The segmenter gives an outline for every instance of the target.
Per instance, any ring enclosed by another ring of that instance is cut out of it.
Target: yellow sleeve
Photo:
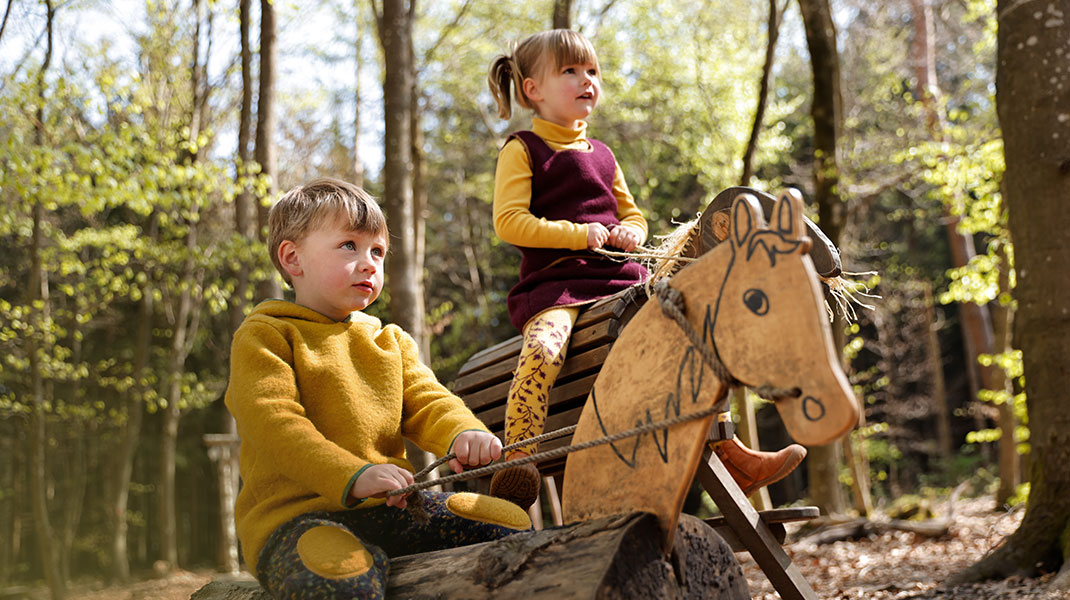
[[[431,369],[420,360],[417,346],[412,337],[397,326],[388,326],[394,329],[401,354],[403,374],[403,408],[401,430],[403,436],[413,441],[418,446],[439,456],[447,454],[456,436],[465,431],[476,430],[490,433],[487,428],[468,408],[461,399],[452,393],[439,382]]]
[[[325,437],[306,416],[305,409],[299,400],[291,344],[277,329],[268,323],[248,321],[235,333],[231,353],[231,372],[225,402],[237,422],[243,445],[256,453],[257,458],[277,473],[298,483],[344,508],[348,490],[356,473],[369,464]]]
[[[587,249],[587,225],[574,223],[566,220],[553,221],[536,217],[530,211],[532,170],[529,156],[522,142],[517,139],[511,139],[499,154],[495,177],[495,186],[493,204],[493,220],[496,233],[503,241],[517,246],[539,248],[563,248],[573,250]]]
[[[615,166],[613,192],[617,200],[617,217],[621,224],[632,227],[641,232],[640,244],[645,242],[648,232],[648,225],[629,190],[619,163]]]

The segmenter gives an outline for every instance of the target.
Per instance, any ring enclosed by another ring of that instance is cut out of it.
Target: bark
[[[384,193],[383,202],[388,222],[391,227],[391,255],[387,263],[386,272],[390,295],[390,319],[408,332],[420,332],[423,313],[416,312],[419,302],[418,278],[415,269],[416,240],[414,231],[413,166],[411,151],[411,110],[412,74],[409,35],[411,13],[405,0],[383,0],[381,14],[377,15],[379,36],[385,58],[384,97],[385,127],[384,154]]]
[[[784,9],[778,9],[776,0],[769,0],[769,13],[767,23],[767,45],[756,110],[751,132],[743,158],[743,166],[740,186],[748,186],[753,173],[753,159],[767,104],[769,88],[775,56],[775,49],[778,37],[780,22]]]
[[[571,29],[571,24],[572,0],[554,0],[553,4],[552,21],[552,29]]]
[[[1066,116],[1066,107],[1070,105],[1070,71],[1052,69],[1052,64],[1060,64],[1070,40],[1070,0],[1053,1],[1039,7],[1040,13],[1018,2],[1001,0],[996,4],[998,21],[996,95],[998,116],[1003,135],[1006,167],[1003,184],[1011,234],[1015,242],[1015,267],[1018,273],[1017,288],[1016,340],[1023,353],[1031,451],[1030,493],[1025,515],[1018,529],[998,549],[956,577],[959,582],[1063,568],[1053,585],[1068,583],[1067,560],[1070,526],[1070,415],[1065,408],[1065,383],[1070,361],[1070,279],[1058,275],[1070,272],[1070,214],[1064,208],[1070,193],[1070,121]]]
[[[430,362],[430,341],[425,321],[424,274],[426,240],[426,215],[428,203],[427,184],[427,164],[423,149],[425,141],[421,123],[420,96],[417,66],[414,59],[413,33],[412,29],[415,18],[415,0],[410,0],[409,12],[406,35],[410,60],[410,108],[409,113],[410,123],[412,170],[413,219],[412,228],[414,244],[413,257],[413,271],[415,289],[414,304],[411,310],[415,319],[415,328],[409,331],[416,341],[422,358],[425,362]]]
[[[363,187],[364,183],[364,169],[360,151],[361,135],[361,114],[362,110],[361,75],[363,64],[362,46],[363,40],[363,29],[360,19],[355,18],[356,28],[356,35],[354,45],[355,69],[354,108],[354,127],[353,150],[353,183],[358,186]],[[355,4],[359,4],[359,0],[355,0]]]
[[[1000,483],[996,495],[996,507],[1004,506],[1014,494],[1021,481],[1020,463],[1015,432],[1018,425],[1014,410],[1013,393],[1013,384],[1002,369],[997,368],[993,370],[993,388],[1008,395],[1008,400],[998,406],[999,414],[999,426],[1001,433],[999,447],[999,469]],[[992,310],[995,347],[995,353],[1003,353],[1011,350],[1011,341],[1014,311],[1008,306],[998,301],[993,304]],[[998,251],[1000,261],[999,272],[1000,290],[1010,290],[1009,278],[1010,270],[1006,244],[1000,244]]]
[[[249,186],[245,182],[251,160],[249,146],[252,129],[252,107],[253,89],[251,44],[249,37],[251,0],[240,0],[239,11],[242,87],[237,146],[237,178],[239,189],[234,202],[236,234],[242,238],[255,239],[256,234],[252,228],[252,216],[254,208],[254,198]],[[230,309],[230,324],[232,332],[236,330],[244,318],[249,286],[248,267],[241,264],[235,273],[235,289]]]
[[[653,515],[638,513],[610,517],[553,529],[519,533],[493,542],[391,559],[386,596],[392,598],[465,598],[476,599],[511,598],[567,600],[605,598],[697,598],[743,599],[750,598],[744,575],[729,546],[705,522],[683,514],[677,528],[676,541],[669,557],[662,552],[663,536]],[[192,600],[258,600],[270,597],[254,583],[212,582],[191,596]]]
[[[59,599],[66,596],[66,583],[62,576],[58,550],[49,513],[46,449],[48,444],[46,404],[50,402],[39,354],[48,350],[38,345],[45,341],[39,333],[27,336],[26,348],[29,356],[32,408],[29,417],[29,451],[30,499],[39,558],[42,570],[52,598]],[[33,198],[32,205],[31,254],[27,304],[31,306],[31,313],[38,328],[50,326],[50,304],[48,280],[42,258],[44,243],[45,210],[41,198]],[[46,0],[46,49],[45,56],[37,76],[38,105],[36,111],[37,125],[34,134],[34,144],[41,147],[44,143],[46,90],[45,77],[51,62],[53,51],[53,28],[56,10],[51,0]]]
[[[273,140],[276,128],[275,101],[276,57],[276,25],[274,0],[260,0],[261,19],[260,28],[260,64],[254,158],[261,168],[261,173],[268,178],[267,196],[274,197],[277,188],[276,173],[276,154]],[[258,285],[258,300],[282,297],[282,290],[277,278],[270,277]],[[257,209],[259,239],[266,243],[266,231],[269,208],[258,202]]]
[[[813,95],[811,113],[814,124],[814,196],[822,229],[834,246],[839,247],[846,219],[846,204],[839,195],[838,140],[842,117],[841,82],[835,30],[828,0],[800,0],[799,5],[803,18],[813,77]],[[826,446],[811,448],[807,458],[810,481],[810,499],[827,514],[842,513],[845,502],[838,480],[838,466],[842,458],[842,452],[838,442]],[[838,318],[833,325],[835,348],[843,348],[843,321]]]

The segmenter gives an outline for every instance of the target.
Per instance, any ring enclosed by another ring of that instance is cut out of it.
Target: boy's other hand
[[[502,443],[497,437],[487,432],[475,431],[467,431],[458,435],[452,446],[452,450],[458,457],[449,461],[450,468],[456,473],[461,473],[465,467],[476,467],[487,464],[499,458],[502,452]]]
[[[379,464],[367,468],[357,479],[350,491],[350,496],[357,499],[361,499],[371,497],[386,498],[386,505],[404,509],[407,504],[407,495],[386,496],[386,492],[406,487],[414,482],[413,474],[405,469],[393,464]]]
[[[619,248],[625,252],[629,252],[639,245],[642,236],[640,232],[632,227],[622,225],[618,225],[611,230],[608,237],[607,244]]]
[[[588,249],[597,249],[603,247],[610,238],[610,232],[605,226],[599,223],[587,223],[587,245]]]

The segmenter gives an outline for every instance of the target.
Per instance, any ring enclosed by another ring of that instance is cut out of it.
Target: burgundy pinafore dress
[[[566,150],[555,151],[533,131],[520,131],[509,137],[519,139],[525,146],[531,160],[532,178],[530,212],[536,217],[551,220],[566,220],[577,223],[600,223],[608,228],[620,224],[617,215],[618,204],[612,190],[617,163],[610,149],[597,140],[588,139],[593,151]],[[520,332],[531,317],[551,307],[583,305],[610,295],[646,280],[648,270],[634,261],[620,262],[589,251],[551,248],[533,248],[516,246],[522,254],[519,282],[510,290],[507,302],[511,322]]]

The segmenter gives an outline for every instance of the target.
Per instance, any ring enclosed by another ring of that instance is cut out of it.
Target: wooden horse
[[[683,324],[664,314],[660,300],[647,302],[624,328],[605,360],[581,414],[573,439],[573,445],[645,424],[713,408],[733,385],[772,386],[782,391],[775,404],[792,438],[806,445],[823,445],[838,439],[857,423],[859,408],[832,345],[832,337],[814,265],[807,253],[812,242],[805,234],[801,200],[796,192],[782,194],[772,211],[772,224],[767,226],[761,206],[753,195],[739,194],[732,205],[729,238],[674,275],[667,285],[682,296]],[[669,548],[686,492],[697,473],[702,480],[701,459],[724,469],[706,446],[715,415],[571,454],[566,461],[562,499],[565,523],[640,510],[657,514]],[[721,365],[716,376],[708,355]]]

